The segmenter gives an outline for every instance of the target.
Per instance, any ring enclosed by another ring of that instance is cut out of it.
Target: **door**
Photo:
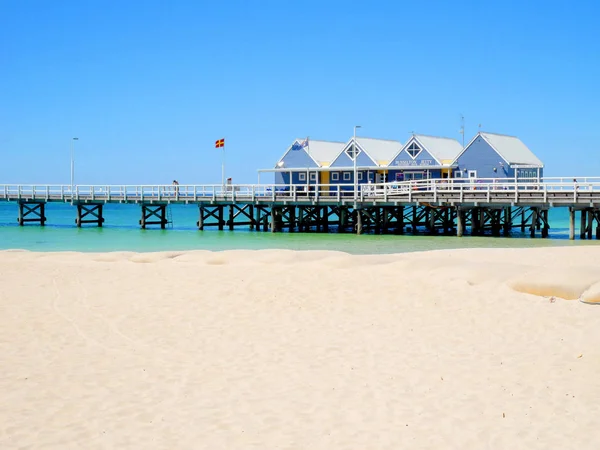
[[[320,173],[320,192],[324,194],[328,194],[330,186],[329,185],[329,172],[327,171],[323,171],[321,172]]]

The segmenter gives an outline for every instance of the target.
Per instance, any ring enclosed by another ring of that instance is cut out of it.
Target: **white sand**
[[[248,251],[141,254],[125,253],[100,254],[0,252],[0,449],[599,449],[600,444],[600,306],[581,303],[600,301],[600,249],[592,247],[542,249],[445,251],[385,256],[355,256],[334,252]]]

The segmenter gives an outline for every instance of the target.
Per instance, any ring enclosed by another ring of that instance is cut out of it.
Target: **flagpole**
[[[224,192],[225,190],[225,145],[223,142],[222,153],[222,186]]]

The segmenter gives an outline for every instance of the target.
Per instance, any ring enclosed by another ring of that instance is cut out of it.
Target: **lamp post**
[[[77,137],[73,137],[71,143],[71,150],[70,179],[71,191],[71,195],[73,195],[74,179],[74,142],[78,140],[78,138]]]
[[[361,126],[359,125],[355,125],[354,128],[353,146],[353,150],[354,182],[354,200],[356,203],[357,199],[358,184],[357,175],[357,157],[356,136],[356,132],[357,128],[361,128]]]

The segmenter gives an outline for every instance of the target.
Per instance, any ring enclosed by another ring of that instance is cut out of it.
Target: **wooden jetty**
[[[75,222],[78,227],[88,224],[103,226],[103,206],[108,203],[135,204],[142,210],[139,223],[142,228],[154,225],[164,229],[169,222],[168,206],[174,204],[196,205],[198,209],[197,227],[201,230],[211,227],[233,230],[237,226],[246,226],[253,230],[301,232],[364,232],[401,234],[423,232],[434,234],[479,235],[507,235],[514,229],[547,238],[550,228],[548,212],[551,208],[569,208],[570,240],[575,238],[576,215],[580,221],[580,239],[600,238],[600,178],[580,178],[575,183],[573,178],[547,178],[522,181],[468,178],[464,179],[436,179],[378,184],[361,184],[355,192],[350,184],[309,185],[153,185],[149,186],[111,185],[71,186],[65,185],[0,185],[0,200],[18,204],[18,224],[35,223],[43,226],[47,221],[45,204],[55,202],[68,203],[77,208]]]

